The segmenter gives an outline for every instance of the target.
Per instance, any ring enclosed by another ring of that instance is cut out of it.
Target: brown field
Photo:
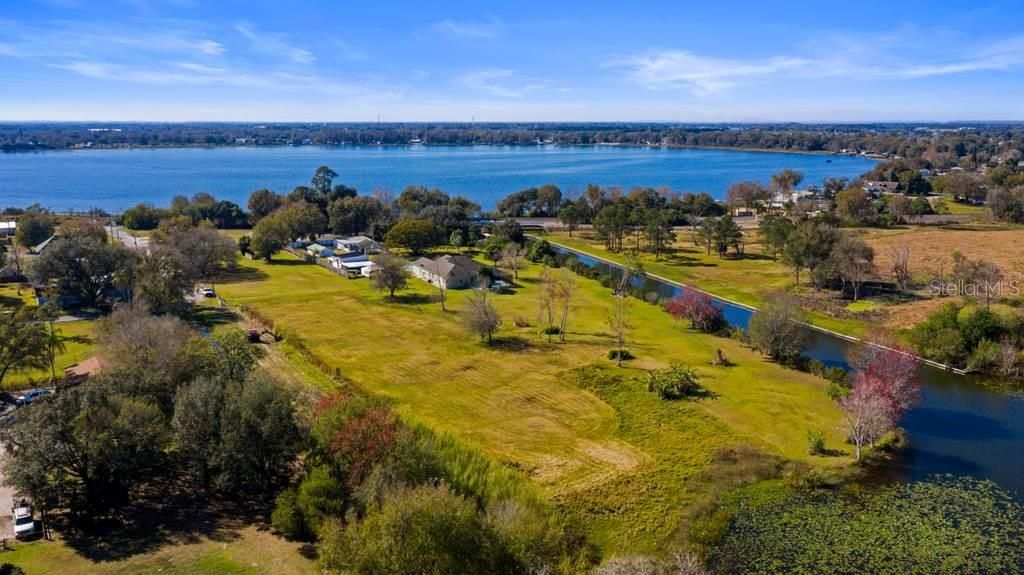
[[[884,230],[870,230],[863,233],[864,239],[875,249],[879,275],[886,278],[892,261],[890,255],[895,247],[908,246],[911,252],[910,270],[923,285],[941,273],[948,273],[952,264],[952,253],[957,250],[971,260],[981,259],[993,262],[1001,268],[1008,279],[1020,279],[1024,272],[1024,227],[989,224],[965,224],[933,228],[907,228]],[[886,328],[896,330],[909,328],[923,320],[951,298],[931,298],[891,305],[884,308]]]
[[[864,238],[875,250],[877,263],[882,274],[891,263],[889,255],[895,246],[908,246],[911,251],[911,272],[916,273],[933,271],[937,273],[941,265],[948,270],[952,260],[951,254],[957,250],[970,259],[982,259],[996,263],[1008,274],[1016,269],[1024,270],[1024,227],[1016,227],[982,224],[969,224],[932,228],[918,228],[887,230],[872,230],[864,233]]]

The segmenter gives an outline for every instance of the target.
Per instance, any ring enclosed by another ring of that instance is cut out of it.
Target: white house
[[[349,237],[339,238],[334,240],[336,249],[340,250],[347,253],[357,253],[369,255],[381,253],[383,250],[379,243],[366,236],[361,235]]]
[[[0,221],[0,237],[4,237],[14,235],[16,228],[16,221]]]
[[[417,260],[408,266],[412,274],[422,280],[445,289],[462,289],[476,286],[481,266],[465,256],[459,255],[446,255],[433,260],[424,257]]]
[[[309,244],[306,249],[309,254],[315,257],[322,258],[326,258],[334,255],[334,251],[330,248],[317,243]]]

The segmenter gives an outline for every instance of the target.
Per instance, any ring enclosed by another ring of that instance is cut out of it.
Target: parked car
[[[207,287],[205,288],[201,288],[199,293],[205,297],[212,298],[216,296],[215,291],[211,288]]]
[[[24,393],[15,400],[16,405],[20,406],[29,404],[41,397],[50,395],[52,391],[45,389],[34,389]]]
[[[14,527],[14,532],[17,539],[28,537],[34,534],[36,529],[31,506],[23,502],[13,509]]]

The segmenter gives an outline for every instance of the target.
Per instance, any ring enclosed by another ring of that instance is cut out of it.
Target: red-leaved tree
[[[393,413],[385,407],[372,407],[347,419],[335,436],[331,446],[332,453],[347,464],[347,486],[353,488],[361,484],[370,473],[376,464],[383,460],[395,444],[399,430],[399,423]]]
[[[688,320],[693,328],[705,332],[713,332],[722,328],[725,324],[721,306],[715,304],[711,297],[704,293],[687,290],[683,290],[682,294],[671,300],[665,305],[665,310],[678,320]]]
[[[921,401],[921,381],[919,375],[919,362],[916,357],[891,342],[887,341],[880,344],[866,344],[850,359],[854,372],[854,383],[850,394],[841,400],[840,405],[843,410],[849,440],[855,445],[856,459],[860,459],[862,445],[872,444],[885,433],[891,430],[910,409]]]
[[[857,353],[852,362],[855,374],[855,381],[863,380],[863,384],[872,387],[889,405],[894,421],[898,421],[908,411],[921,401],[921,381],[919,375],[919,362],[916,357],[898,345],[887,342],[886,346],[876,345],[866,345]]]

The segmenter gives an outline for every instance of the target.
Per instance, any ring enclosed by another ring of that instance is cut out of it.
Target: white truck
[[[32,508],[27,502],[23,501],[13,508],[14,528],[15,539],[20,539],[29,537],[35,534],[36,531]]]

